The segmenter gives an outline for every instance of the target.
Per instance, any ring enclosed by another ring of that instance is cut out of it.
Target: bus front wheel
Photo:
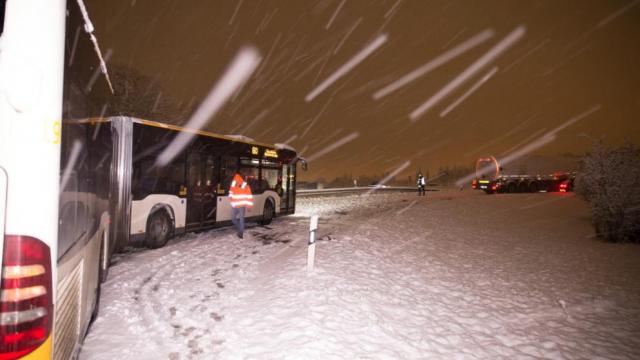
[[[145,242],[146,246],[153,249],[163,247],[167,242],[171,233],[171,221],[167,213],[161,210],[153,213],[148,220]]]

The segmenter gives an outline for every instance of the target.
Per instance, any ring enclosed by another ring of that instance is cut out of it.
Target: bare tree
[[[147,76],[136,69],[116,64],[111,64],[110,71],[114,87],[114,95],[108,100],[113,110],[122,115],[139,117],[151,120],[175,124],[180,124],[191,114],[193,106],[180,106],[175,100],[169,92],[165,91],[159,81],[158,77]]]

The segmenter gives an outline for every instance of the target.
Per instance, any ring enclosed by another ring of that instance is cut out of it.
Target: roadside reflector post
[[[308,245],[307,271],[307,273],[313,272],[314,268],[315,257],[316,235],[318,224],[318,215],[313,215],[310,220],[309,240]]]

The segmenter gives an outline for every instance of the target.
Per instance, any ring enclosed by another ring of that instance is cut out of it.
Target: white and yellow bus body
[[[65,132],[63,121],[63,101],[66,49],[65,32],[70,6],[77,6],[76,1],[54,0],[4,0],[0,2],[2,14],[0,41],[0,255],[1,280],[0,295],[0,359],[67,359],[75,356],[97,306],[100,280],[107,266],[109,217],[108,206],[92,192],[91,178],[78,169],[86,165],[82,160],[91,144],[88,135],[75,140]],[[69,158],[80,147],[75,159]]]

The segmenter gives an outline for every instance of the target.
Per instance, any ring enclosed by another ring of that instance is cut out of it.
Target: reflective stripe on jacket
[[[237,173],[234,177],[230,187],[229,195],[230,199],[230,203],[233,208],[241,207],[245,207],[252,208],[253,204],[253,196],[250,187]]]

